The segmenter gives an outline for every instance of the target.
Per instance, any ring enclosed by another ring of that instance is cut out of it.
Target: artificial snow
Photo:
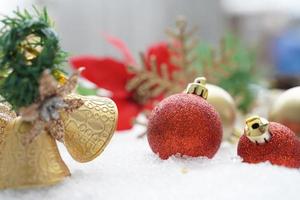
[[[218,199],[227,200],[241,199],[245,200],[290,199],[300,199],[300,171],[295,169],[290,169],[282,167],[274,166],[268,163],[256,164],[257,165],[242,163],[240,158],[236,154],[236,146],[227,143],[223,143],[217,154],[213,159],[201,158],[183,158],[173,157],[167,160],[160,160],[157,155],[153,154],[148,144],[146,137],[141,139],[137,138],[138,134],[143,131],[141,127],[135,127],[133,130],[114,135],[110,143],[102,154],[96,159],[89,163],[82,164],[75,161],[68,154],[64,146],[60,144],[60,149],[64,160],[70,169],[72,176],[59,184],[52,187],[26,190],[5,190],[0,192],[0,200],[45,200],[107,200],[114,199],[118,200],[123,199],[161,199],[168,200],[185,199],[189,200],[193,199],[210,200]]]

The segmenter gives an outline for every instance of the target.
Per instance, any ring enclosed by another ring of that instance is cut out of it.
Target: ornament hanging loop
[[[206,78],[204,77],[199,77],[195,79],[193,83],[188,84],[187,88],[186,89],[185,93],[190,94],[194,94],[200,96],[205,99],[207,99],[208,95],[208,89],[205,87],[206,83]]]
[[[245,131],[245,135],[253,142],[259,144],[267,143],[271,138],[271,136],[269,132],[268,133],[269,121],[264,118],[257,116],[251,116],[253,117],[249,117],[246,121]]]

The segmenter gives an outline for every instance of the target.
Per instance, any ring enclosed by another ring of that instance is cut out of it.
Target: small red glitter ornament
[[[256,116],[247,119],[246,122],[245,133],[240,139],[237,151],[238,155],[242,158],[244,162],[251,163],[257,163],[264,162],[268,161],[275,165],[279,165],[288,167],[293,168],[300,168],[300,140],[296,137],[295,133],[285,126],[281,124],[274,122],[268,122],[266,119]]]
[[[205,78],[197,78],[194,83],[189,84],[185,93],[177,94],[170,96],[159,103],[152,112],[149,118],[147,134],[148,142],[153,152],[158,154],[161,159],[167,159],[171,156],[176,154],[194,157],[203,156],[210,158],[212,158],[220,147],[222,136],[222,129],[221,120],[217,112],[206,100],[208,92],[205,86]]]

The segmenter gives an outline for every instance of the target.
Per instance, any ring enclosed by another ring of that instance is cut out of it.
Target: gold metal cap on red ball
[[[194,94],[200,96],[205,99],[207,99],[208,95],[208,89],[205,87],[206,83],[206,78],[204,77],[199,77],[195,79],[193,83],[188,84],[187,88],[186,89],[185,93],[190,94]]]
[[[260,144],[266,143],[270,140],[271,136],[269,132],[268,133],[269,121],[264,118],[257,116],[251,116],[253,117],[249,117],[246,121],[245,132],[245,134],[249,140],[250,139],[252,142]]]

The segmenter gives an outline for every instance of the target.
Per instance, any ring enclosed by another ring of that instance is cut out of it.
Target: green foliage
[[[21,107],[29,105],[36,101],[39,95],[39,80],[42,73],[45,69],[55,70],[59,70],[60,66],[66,59],[66,53],[62,51],[59,45],[59,41],[57,35],[51,27],[51,23],[48,16],[46,9],[40,11],[34,7],[35,13],[31,15],[27,10],[21,11],[19,10],[15,11],[13,17],[6,16],[1,21],[3,27],[0,31],[0,73],[1,77],[0,84],[0,93],[6,101],[10,103],[15,110],[17,110]]]
[[[243,112],[248,112],[251,108],[255,99],[255,94],[251,86],[258,81],[258,75],[255,71],[255,56],[253,52],[248,49],[244,47],[238,39],[232,35],[227,35],[221,42],[218,51],[213,50],[209,45],[205,44],[200,44],[198,51],[200,66],[202,73],[207,77],[209,82],[218,85],[226,90],[233,96],[237,103],[238,108]]]
[[[97,94],[97,89],[91,88],[87,88],[80,85],[78,85],[77,88],[77,93],[85,96],[91,95],[96,96]]]

